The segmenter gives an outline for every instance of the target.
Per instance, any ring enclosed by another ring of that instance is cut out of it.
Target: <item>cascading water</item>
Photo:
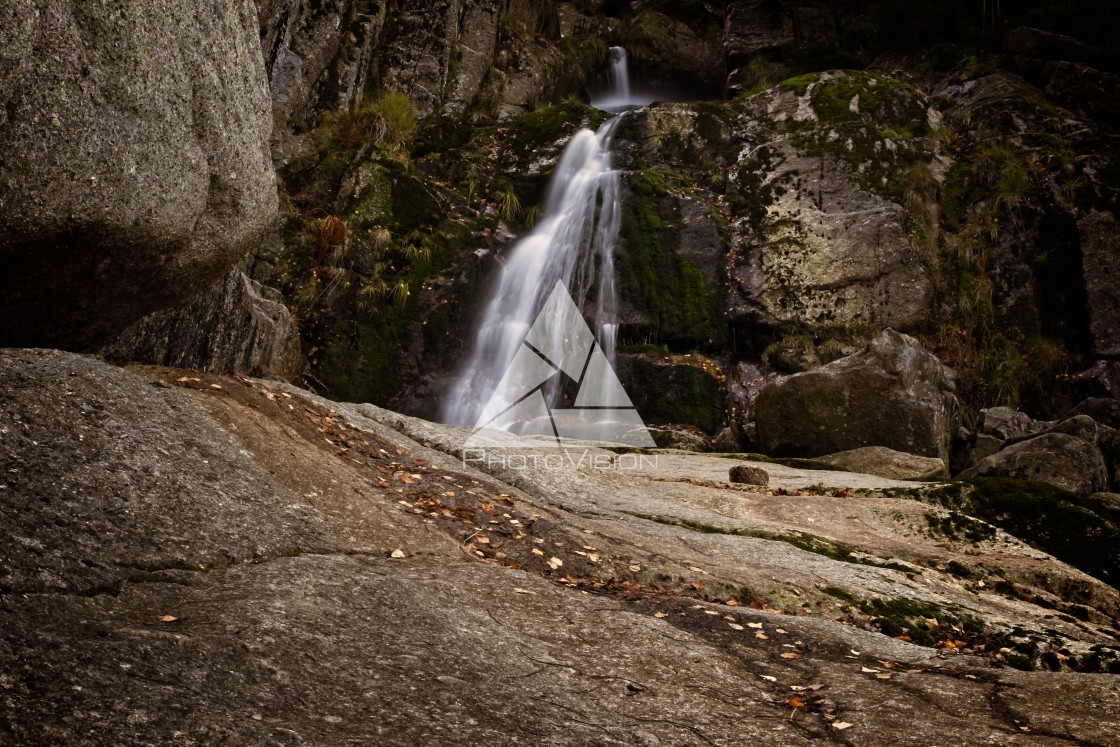
[[[517,243],[501,270],[497,285],[483,313],[471,356],[451,388],[444,410],[444,422],[468,425],[476,424],[510,365],[558,281],[566,286],[578,305],[594,291],[594,306],[588,309],[596,341],[613,370],[619,304],[615,279],[614,257],[621,219],[621,185],[619,172],[612,168],[610,151],[613,136],[624,113],[605,122],[596,132],[584,129],[575,134],[562,154],[551,180],[539,223]],[[618,111],[631,107],[625,50],[612,47],[608,97],[596,105]],[[580,398],[602,403],[617,397],[617,382],[612,373],[601,382],[587,381],[580,388]],[[562,340],[571,333],[557,328],[549,332],[550,339]],[[559,388],[553,385],[546,396],[555,399]]]

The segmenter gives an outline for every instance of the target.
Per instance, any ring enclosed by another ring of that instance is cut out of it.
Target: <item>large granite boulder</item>
[[[209,371],[269,376],[290,379],[300,372],[301,357],[298,331],[278,292],[250,279],[236,267],[210,288],[186,304],[151,314],[130,327],[124,334],[103,352],[109,359],[122,362],[133,361]]]
[[[966,478],[995,476],[1046,482],[1080,495],[1086,495],[1105,490],[1108,484],[1106,466],[1102,454],[1095,444],[1083,438],[1060,432],[1049,432],[1011,445],[982,460],[978,464],[962,473],[959,477]]]
[[[276,214],[276,188],[268,145],[271,123],[268,89],[258,36],[256,7],[250,0],[237,0],[216,4],[199,0],[61,0],[49,3],[5,3],[0,9],[0,250],[0,344],[57,346],[83,350],[96,349],[145,314],[188,298],[211,284],[252,248]]]
[[[953,373],[912,338],[889,329],[878,336],[862,351],[814,370],[783,377],[761,391],[755,405],[759,444],[766,453],[778,456],[815,457],[867,446],[882,446],[912,454],[941,458],[947,465],[959,411]]]

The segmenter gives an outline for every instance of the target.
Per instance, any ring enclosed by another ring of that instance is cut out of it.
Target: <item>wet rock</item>
[[[763,0],[739,0],[728,4],[724,40],[728,65],[732,70],[748,63],[751,58],[761,53],[775,50],[794,39],[792,24],[784,23],[782,17],[774,13],[772,8]]]
[[[57,346],[94,351],[147,313],[185,300],[210,285],[253,247],[276,215],[276,187],[268,145],[271,123],[268,89],[260,47],[255,4],[246,0],[226,3],[117,0],[107,3],[67,2],[6,4],[0,26],[19,34],[18,42],[5,45],[5,85],[0,86],[0,257],[5,269],[0,279],[0,344]]]
[[[882,446],[870,446],[818,457],[819,461],[836,466],[847,471],[871,474],[890,479],[926,481],[943,479],[948,477],[946,465],[939,457],[924,457],[897,451]]]
[[[132,361],[217,372],[236,373],[292,379],[300,372],[301,360],[298,330],[278,292],[249,279],[240,269],[235,268],[211,288],[182,306],[153,313],[135,324],[102,353],[109,359],[124,362]]]
[[[713,362],[698,356],[658,357],[636,353],[621,353],[616,356],[616,370],[631,400],[648,424],[670,424],[692,426],[707,434],[716,433],[726,423],[724,411],[726,399],[721,369]]]
[[[669,84],[697,83],[706,84],[716,90],[721,89],[725,81],[722,15],[708,5],[680,6],[673,4],[665,4],[655,7],[651,5],[639,6],[620,28],[619,34],[622,45],[630,49],[635,68],[641,69],[644,79]]]
[[[1016,443],[985,459],[961,474],[960,478],[995,476],[1046,482],[1079,495],[1084,495],[1105,490],[1108,484],[1108,477],[1103,456],[1095,444],[1082,438],[1064,433],[1051,432]]]
[[[766,453],[779,456],[815,457],[867,446],[883,446],[908,453],[938,458],[947,463],[959,409],[952,372],[912,338],[889,329],[873,340],[864,351],[813,370],[778,379],[760,392],[755,407],[759,443]]]
[[[729,481],[735,483],[740,483],[754,485],[765,486],[769,485],[769,475],[765,469],[751,465],[735,465],[729,469]]]

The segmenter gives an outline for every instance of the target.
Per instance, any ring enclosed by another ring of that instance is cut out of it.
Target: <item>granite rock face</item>
[[[0,11],[0,63],[4,84],[0,88],[0,258],[5,268],[0,284],[0,343],[95,350],[143,315],[186,299],[208,286],[252,248],[276,214],[276,187],[268,146],[271,124],[268,90],[258,36],[256,7],[248,0],[214,4],[193,0],[97,0],[93,2],[7,3]]]
[[[300,119],[315,115],[319,109],[327,111],[348,108],[361,102],[368,85],[379,40],[384,27],[388,4],[371,0],[330,0],[326,2],[311,2],[307,0],[258,0],[261,45],[269,78],[273,106],[280,120]]]
[[[102,353],[109,359],[124,362],[132,361],[209,371],[232,372],[292,379],[299,373],[301,361],[298,331],[278,292],[250,279],[236,267],[217,283],[184,305],[155,312],[136,323]]]
[[[869,446],[882,446],[899,451],[949,461],[951,441],[959,415],[953,373],[914,339],[889,329],[873,340],[864,351],[813,370],[780,378],[762,390],[754,406],[759,442],[765,453],[777,456],[814,457]]]

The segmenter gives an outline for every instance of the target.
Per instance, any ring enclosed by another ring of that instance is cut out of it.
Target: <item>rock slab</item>
[[[890,479],[923,481],[943,479],[948,477],[945,463],[939,457],[924,457],[897,451],[882,446],[869,446],[819,457],[819,461],[824,462],[848,471],[870,474]]]

